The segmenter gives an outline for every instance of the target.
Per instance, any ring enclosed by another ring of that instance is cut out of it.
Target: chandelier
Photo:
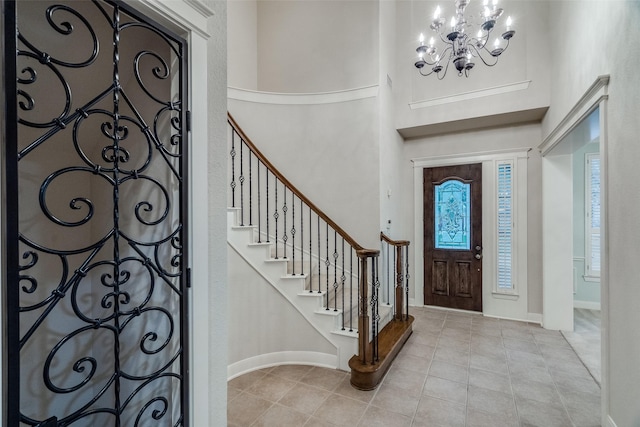
[[[418,58],[414,65],[424,77],[435,73],[439,80],[444,78],[452,61],[460,77],[464,74],[468,78],[469,71],[475,66],[474,59],[479,58],[486,66],[494,66],[498,61],[498,57],[508,48],[509,42],[516,32],[511,29],[512,22],[511,17],[507,18],[505,28],[500,37],[496,37],[495,42],[490,50],[487,46],[492,32],[503,13],[503,9],[497,6],[498,0],[493,0],[490,6],[488,0],[484,0],[482,10],[477,16],[473,15],[465,17],[465,9],[471,0],[455,0],[456,11],[450,22],[450,26],[445,26],[445,19],[441,17],[441,11],[438,5],[436,9],[429,27],[437,33],[445,48],[439,49],[433,37],[431,37],[429,43],[425,46],[424,34],[420,34],[419,40],[420,44],[417,48]],[[467,31],[473,32],[474,25],[479,27],[476,36],[470,36]],[[426,68],[431,70],[425,73]]]

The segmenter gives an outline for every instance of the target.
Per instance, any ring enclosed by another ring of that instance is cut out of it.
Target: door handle
[[[478,245],[476,245],[475,248],[476,252],[475,257],[478,261],[479,260],[482,258],[482,246]]]

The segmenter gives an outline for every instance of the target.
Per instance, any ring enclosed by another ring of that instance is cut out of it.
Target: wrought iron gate
[[[187,160],[186,41],[117,1],[4,1],[6,125],[3,184],[5,188],[4,232],[7,237],[5,254],[8,367],[8,425],[13,426],[179,426],[188,424],[187,317]]]

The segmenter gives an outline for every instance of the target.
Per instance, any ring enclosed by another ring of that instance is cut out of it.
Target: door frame
[[[601,310],[602,323],[601,328],[601,409],[603,426],[612,424],[609,414],[609,338],[610,334],[609,319],[609,247],[608,232],[609,228],[608,201],[608,153],[609,149],[608,134],[608,102],[609,96],[608,87],[610,75],[599,75],[567,114],[538,147],[542,155],[543,205],[543,327],[551,329],[573,329],[573,299],[571,281],[563,286],[555,286],[558,282],[555,273],[567,271],[563,267],[566,260],[566,246],[554,244],[554,231],[551,226],[553,217],[552,204],[558,197],[572,197],[572,184],[564,180],[564,185],[558,187],[551,184],[556,177],[566,175],[566,169],[572,166],[566,163],[566,156],[554,156],[553,149],[562,144],[565,137],[598,107],[600,132],[599,151],[601,162],[601,272],[600,278]]]
[[[221,144],[208,143],[208,133],[214,131],[222,135],[226,133],[226,80],[220,75],[221,82],[207,91],[209,73],[207,57],[209,33],[208,22],[215,12],[201,0],[186,0],[170,2],[158,2],[151,0],[130,0],[125,3],[145,15],[167,27],[187,40],[188,48],[189,109],[192,113],[192,125],[189,137],[190,171],[188,179],[190,183],[190,204],[187,216],[190,227],[190,246],[193,289],[190,301],[189,338],[190,352],[190,404],[188,408],[192,425],[226,425],[226,363],[212,365],[209,360],[225,361],[227,356],[225,304],[218,304],[216,310],[220,316],[216,320],[216,329],[209,326],[215,323],[210,319],[210,301],[226,301],[226,288],[212,285],[224,283],[224,273],[226,269],[226,239],[221,239],[215,246],[209,243],[209,231],[224,236],[226,225],[224,203],[214,212],[208,200],[209,193],[226,195],[226,172],[223,166],[214,171],[209,171],[208,160],[212,152],[222,155],[226,150],[225,138],[220,138]],[[7,377],[5,317],[6,294],[0,292],[0,328],[2,336],[0,380],[3,385],[0,409],[0,424],[5,425],[7,414],[6,406],[9,392],[3,379]],[[3,252],[7,236],[5,228],[0,226],[0,257],[0,273],[1,283],[6,283],[7,272],[3,265],[5,256]],[[221,54],[218,62],[226,70],[226,41],[225,37],[212,37],[216,42],[216,52]],[[4,201],[4,154],[0,152],[0,185]],[[223,107],[211,110],[217,120],[213,120],[209,113],[211,97]],[[1,29],[2,62],[4,63],[4,46],[6,30],[3,22]],[[4,70],[0,84],[3,104],[5,99]],[[6,116],[0,120],[0,130],[4,139]],[[210,246],[218,253],[210,260],[209,253]],[[219,273],[220,277],[211,279],[210,270]],[[210,378],[223,378],[220,386]],[[0,221],[3,225],[8,218],[1,218],[4,212],[0,211]],[[221,35],[227,33],[221,20]],[[1,1],[0,6],[4,9],[6,1]],[[218,420],[219,424],[211,424],[211,420]]]
[[[414,242],[413,248],[414,266],[414,296],[411,305],[423,306],[424,298],[424,287],[423,250],[424,246],[423,225],[423,168],[453,166],[476,163],[482,163],[482,222],[483,226],[482,239],[483,252],[482,267],[482,313],[486,316],[540,322],[539,316],[528,313],[527,302],[527,202],[526,192],[527,184],[527,161],[530,147],[472,153],[416,158],[411,160],[413,164]],[[497,249],[495,204],[496,182],[495,163],[501,160],[513,160],[516,166],[514,186],[519,188],[517,199],[514,202],[514,208],[517,212],[517,241],[514,240],[514,247],[518,247],[518,260],[514,274],[517,284],[517,293],[508,294],[496,292],[496,253]]]

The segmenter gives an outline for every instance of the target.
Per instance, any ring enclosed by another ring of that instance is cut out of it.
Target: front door
[[[481,188],[482,164],[464,165],[423,169],[424,209],[424,304],[465,310],[482,311],[482,259]]]

